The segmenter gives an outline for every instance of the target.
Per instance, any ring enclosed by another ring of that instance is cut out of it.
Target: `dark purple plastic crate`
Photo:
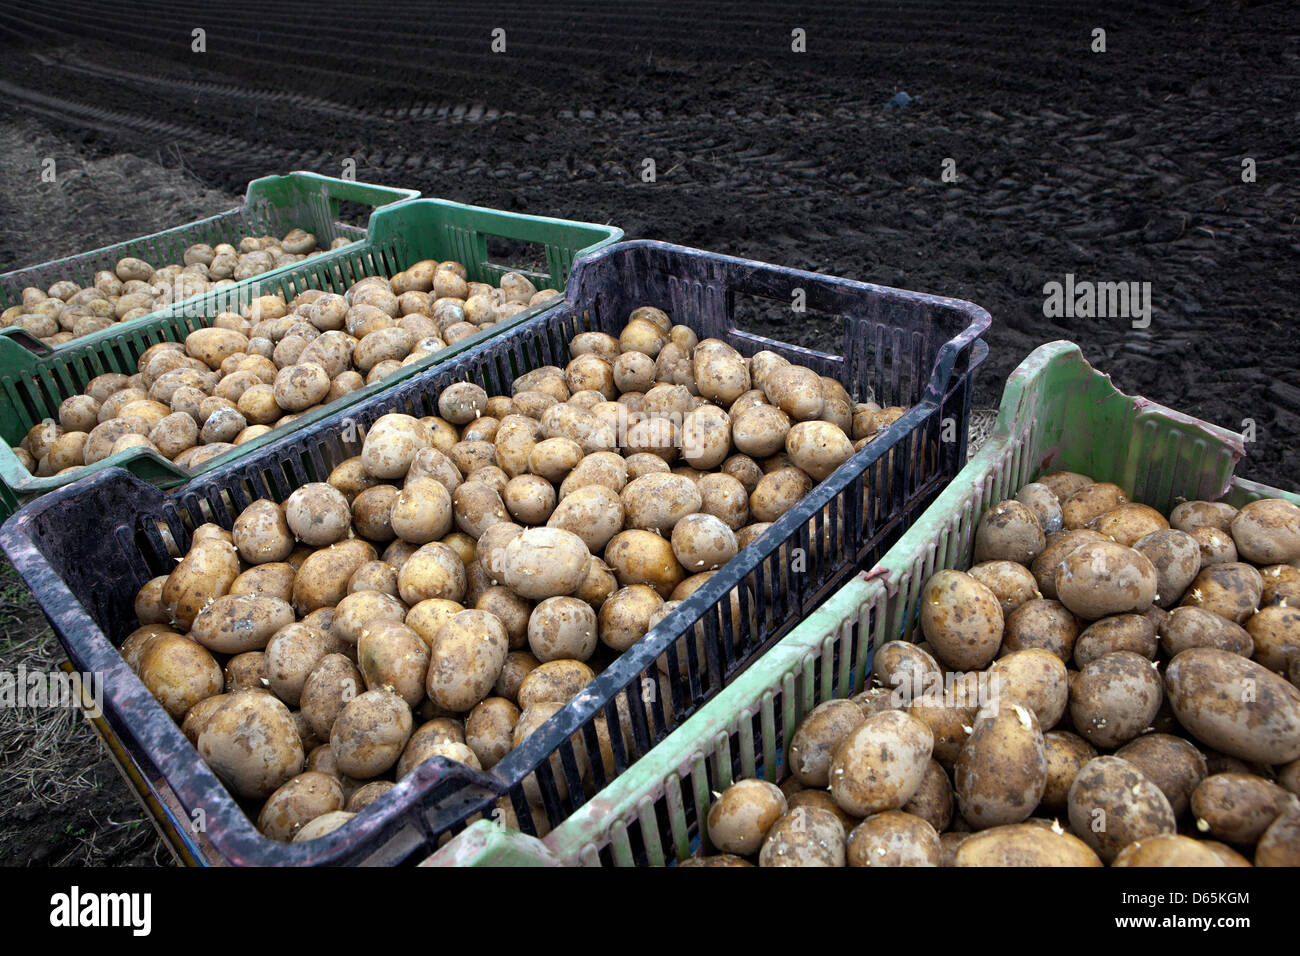
[[[579,734],[588,752],[598,753],[595,720],[606,715],[617,774],[663,739],[849,577],[860,564],[877,560],[964,464],[973,377],[988,348],[979,338],[991,323],[987,312],[969,302],[892,289],[650,241],[613,245],[576,263],[564,306],[349,409],[168,494],[118,469],[105,470],[33,502],[4,524],[0,544],[33,591],[77,669],[103,675],[107,721],[164,805],[184,810],[167,824],[200,859],[240,865],[396,863],[427,853],[502,796],[509,796],[523,828],[532,829],[521,782],[535,771],[551,826],[587,801],[572,740]],[[439,758],[428,761],[345,827],[309,844],[283,844],[265,838],[123,661],[115,648],[134,627],[133,598],[141,584],[175,564],[159,530],[161,522],[184,550],[194,525],[213,520],[228,528],[242,508],[259,497],[282,500],[303,483],[324,480],[338,462],[359,453],[364,430],[384,413],[437,414],[437,394],[454,381],[475,381],[492,394],[508,393],[514,378],[545,364],[566,365],[568,341],[583,330],[618,333],[632,308],[656,305],[700,336],[722,338],[747,355],[766,348],[841,381],[853,397],[909,407],[905,415],[848,461],[603,672],[558,714],[487,773]],[[794,324],[818,313],[841,343],[835,355],[789,345],[745,330],[745,315],[756,312]],[[667,654],[669,699],[642,704],[642,678],[655,679],[657,658]],[[692,640],[679,660],[674,642],[697,626],[705,633],[705,658],[698,660]],[[735,589],[744,627],[734,634],[729,594]],[[200,809],[207,828],[196,834],[183,816]],[[589,770],[595,792],[609,779],[598,761]],[[623,695],[631,715],[627,731],[619,723],[616,699]],[[799,571],[787,566],[794,547],[807,558]],[[553,755],[567,786],[556,786]],[[807,313],[789,309],[802,294]]]

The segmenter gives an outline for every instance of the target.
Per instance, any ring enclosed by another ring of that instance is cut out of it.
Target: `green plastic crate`
[[[134,373],[140,354],[157,342],[183,340],[191,331],[210,325],[218,312],[247,304],[254,296],[281,293],[288,299],[308,288],[339,292],[365,276],[391,276],[421,259],[458,260],[466,266],[470,280],[496,283],[502,274],[513,269],[529,276],[538,287],[563,289],[575,258],[622,238],[621,228],[505,212],[436,199],[413,199],[374,212],[366,239],[253,281],[193,298],[124,328],[81,338],[60,349],[38,356],[7,336],[0,339],[0,521],[29,500],[99,469],[117,465],[160,487],[173,487],[256,450],[288,433],[341,410],[555,307],[545,303],[519,313],[393,374],[223,454],[193,471],[186,471],[149,449],[127,449],[68,476],[36,477],[24,467],[12,450],[35,423],[56,417],[62,400],[80,393],[93,377],[108,372]],[[501,261],[488,244],[506,243],[510,254],[525,256],[525,263]]]
[[[1238,506],[1261,497],[1283,497],[1300,505],[1300,496],[1233,477],[1234,466],[1245,454],[1240,436],[1140,398],[1123,395],[1068,342],[1054,342],[1036,349],[1009,378],[992,436],[942,494],[874,569],[853,579],[680,728],[541,841],[487,821],[477,822],[426,861],[426,865],[664,865],[689,856],[708,835],[700,835],[699,813],[734,780],[760,776],[777,783],[786,776],[784,762],[787,737],[818,703],[855,694],[865,685],[874,648],[892,639],[916,640],[916,606],[922,584],[937,570],[971,566],[974,530],[986,510],[1047,470],[1074,470],[1121,485],[1133,499],[1165,511],[1183,499],[1223,499]]]
[[[317,236],[318,245],[326,249],[337,237],[355,241],[365,238],[365,228],[338,221],[343,201],[375,208],[418,197],[419,191],[356,182],[300,171],[250,181],[243,205],[224,213],[95,250],[0,274],[0,311],[21,303],[21,291],[28,286],[43,289],[64,278],[85,286],[91,284],[96,271],[113,269],[119,259],[132,255],[156,265],[181,262],[186,249],[197,242],[237,244],[242,236],[272,234],[280,237],[297,226]],[[65,350],[93,339],[111,338],[128,328],[149,324],[167,309],[71,341],[52,350],[23,329],[9,328],[0,331],[40,355]],[[250,284],[292,270],[293,266],[283,266],[238,284]],[[196,296],[173,305],[182,306],[201,297]]]

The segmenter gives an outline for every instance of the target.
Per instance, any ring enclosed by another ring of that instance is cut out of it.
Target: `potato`
[[[1094,747],[1081,737],[1068,731],[1055,730],[1044,734],[1044,751],[1047,762],[1047,781],[1038,807],[1054,815],[1062,814],[1067,810],[1069,789],[1079,770],[1089,761],[1098,755]]]
[[[1285,674],[1291,661],[1300,657],[1300,608],[1293,608],[1282,605],[1275,605],[1262,608],[1245,622],[1245,629],[1253,640],[1254,660],[1273,671]]]
[[[621,653],[637,642],[650,628],[649,622],[652,615],[664,606],[664,599],[655,589],[646,585],[632,585],[620,589],[607,599],[599,609],[598,620],[599,635],[602,643]]]
[[[1032,482],[1023,486],[1016,494],[1015,500],[1029,509],[1034,514],[1042,531],[1046,534],[1060,531],[1063,525],[1063,517],[1060,499],[1050,488],[1040,482]]]
[[[529,673],[541,664],[529,651],[510,651],[507,655],[500,674],[492,690],[493,694],[517,702],[519,689]]]
[[[1043,598],[1057,600],[1055,581],[1057,571],[1069,553],[1087,543],[1102,542],[1108,540],[1091,529],[1082,528],[1055,533],[1049,536],[1043,552],[1032,562],[1030,568]]]
[[[977,829],[1023,822],[1040,802],[1047,782],[1047,763],[1042,731],[1033,710],[1012,699],[982,707],[976,717],[973,732],[964,745],[954,766],[954,793],[961,816]]]
[[[1073,656],[1076,667],[1082,668],[1105,654],[1117,651],[1130,651],[1152,661],[1155,657],[1158,645],[1155,630],[1150,620],[1139,614],[1121,614],[1104,618],[1088,626],[1079,636],[1074,646]]]
[[[168,575],[161,575],[151,579],[138,591],[133,606],[137,621],[142,625],[155,623],[160,624],[170,623],[170,617],[163,603],[162,594]]]
[[[525,474],[510,479],[502,496],[506,508],[514,518],[526,524],[535,525],[545,523],[555,510],[557,501],[556,489],[545,479],[537,475]]]
[[[992,828],[967,836],[958,844],[952,865],[962,867],[1020,867],[1035,866],[1098,867],[1103,865],[1097,854],[1083,841],[1056,826],[1044,826],[1034,823],[1022,823]]]
[[[219,369],[224,359],[234,354],[248,351],[248,338],[238,331],[214,327],[193,330],[186,338],[184,347],[187,354],[201,361],[213,370]]]
[[[1054,576],[1058,599],[1073,613],[1087,620],[1094,620],[1113,614],[1143,611],[1154,602],[1157,591],[1157,576],[1155,568],[1147,558],[1133,549],[1111,542],[1084,545],[1067,555]]]
[[[1225,532],[1230,529],[1231,523],[1238,513],[1238,509],[1224,502],[1194,501],[1183,502],[1174,507],[1169,516],[1171,528],[1189,533],[1198,527],[1216,528]]]
[[[938,833],[947,828],[953,818],[954,800],[951,783],[944,767],[936,760],[931,759],[921,784],[913,796],[903,808],[905,813],[917,816],[926,821]]]
[[[298,570],[293,589],[293,603],[299,615],[305,615],[320,608],[335,607],[347,594],[348,582],[359,567],[377,557],[374,547],[359,539],[347,539],[314,552],[303,560]]]
[[[201,610],[210,602],[226,594],[240,572],[238,553],[233,545],[221,540],[214,540],[192,546],[172,571],[163,587],[161,599],[172,623],[188,631]]]
[[[467,717],[465,727],[465,743],[474,753],[483,769],[489,769],[499,762],[513,746],[513,732],[522,711],[511,701],[502,697],[489,697],[477,704]]]
[[[545,520],[547,526],[574,534],[580,538],[591,553],[598,553],[605,549],[609,542],[623,527],[626,513],[623,500],[616,491],[601,484],[594,484],[576,489],[564,497]]]
[[[310,546],[319,548],[338,542],[347,536],[351,522],[351,512],[346,499],[336,488],[324,482],[310,482],[296,489],[285,502],[284,509],[285,520],[297,539]]]
[[[1012,612],[1027,601],[1041,597],[1034,577],[1026,567],[1013,561],[995,560],[977,564],[969,569],[969,575],[989,589],[999,601],[1005,620]]]
[[[532,528],[524,531],[507,545],[504,556],[505,583],[523,597],[535,600],[574,593],[583,581],[590,556],[587,546],[578,535],[556,528]]]
[[[1300,812],[1294,808],[1278,816],[1261,837],[1257,846],[1254,861],[1256,866],[1265,867],[1294,867],[1300,864]]]
[[[1094,519],[1129,502],[1123,490],[1115,484],[1102,482],[1087,485],[1062,500],[1062,509],[1064,528],[1075,529],[1085,527]]]
[[[422,546],[409,557],[398,572],[398,587],[401,598],[409,607],[430,599],[440,599],[461,602],[467,597],[467,571],[457,552],[449,546],[440,542],[432,542]]]
[[[404,541],[422,545],[439,540],[451,532],[453,525],[452,497],[444,485],[432,478],[419,477],[408,481],[393,501],[390,512],[390,524],[393,532]]]
[[[899,690],[895,696],[897,704],[904,707],[910,702],[923,696],[930,696],[934,687],[943,687],[943,673],[938,663],[928,652],[915,645],[905,641],[890,641],[881,645],[875,653],[872,664],[873,677],[885,687]]]
[[[941,851],[939,835],[931,824],[920,817],[907,812],[892,810],[873,815],[854,828],[847,840],[847,864],[852,867],[939,866],[941,859]]]
[[[962,678],[945,683],[943,694],[936,694],[929,691],[913,700],[905,708],[908,714],[926,724],[931,730],[934,740],[932,757],[946,769],[952,769],[972,729],[979,707],[991,700],[991,695],[980,692],[988,690],[987,681],[981,687],[980,676],[977,672],[970,672]],[[872,698],[869,693],[856,696],[853,700],[869,715],[882,709],[898,709],[903,702],[899,691],[888,691],[886,696]]]
[[[1238,562],[1239,556],[1235,543],[1228,532],[1216,528],[1199,527],[1193,529],[1190,534],[1198,546],[1200,566],[1204,568],[1213,565]]]
[[[1175,832],[1176,822],[1170,804],[1158,787],[1134,765],[1118,757],[1102,756],[1089,761],[1077,774],[1069,792],[1068,811],[1072,830],[1106,862],[1112,862],[1120,851],[1131,843]]]
[[[852,443],[838,426],[824,421],[801,421],[793,426],[787,434],[785,448],[795,466],[807,474],[815,481],[822,481],[852,456],[854,451]]]
[[[274,634],[294,621],[294,610],[288,602],[274,597],[226,594],[208,603],[194,619],[189,635],[190,639],[213,651],[226,654],[233,654],[263,649]]]
[[[475,538],[481,538],[492,525],[509,520],[509,515],[499,494],[491,485],[477,481],[468,481],[457,486],[451,494],[455,525],[463,532]]]
[[[605,559],[615,574],[620,584],[625,587],[644,583],[655,589],[661,597],[667,598],[687,576],[676,558],[669,541],[651,531],[634,529],[621,532],[612,538],[606,548]]]
[[[664,536],[670,535],[675,524],[687,515],[697,513],[702,505],[702,498],[694,482],[685,476],[672,474],[651,474],[631,480],[622,492],[621,498],[628,528],[653,530]]]
[[[301,712],[314,733],[321,738],[328,739],[335,720],[345,705],[363,691],[364,685],[362,675],[350,659],[342,653],[329,653],[319,659],[309,673],[302,685],[299,696]]]
[[[1059,722],[1070,698],[1070,683],[1064,663],[1052,652],[1038,647],[1010,653],[996,660],[987,671],[988,681],[994,694],[1004,701],[1009,700],[1024,702],[1034,711],[1041,728],[1051,729]]]
[[[801,722],[792,737],[789,749],[789,765],[796,779],[805,786],[824,788],[830,785],[829,770],[832,756],[841,742],[866,719],[863,711],[849,700],[829,700],[815,707]]]
[[[224,683],[221,667],[205,649],[192,641],[172,633],[160,633],[140,651],[137,669],[141,681],[174,719],[180,720],[188,710],[203,700],[221,693]]]
[[[269,797],[259,813],[257,824],[259,830],[271,839],[288,842],[308,823],[324,814],[342,810],[345,802],[342,787],[338,781],[325,773],[306,771],[288,780]]]
[[[1252,654],[1254,647],[1251,635],[1245,628],[1219,615],[1198,607],[1182,606],[1173,609],[1159,628],[1160,645],[1170,658],[1192,647],[1211,647],[1248,657]]]
[[[763,867],[841,867],[845,865],[845,830],[837,815],[829,810],[812,807],[802,806],[790,809],[768,829],[759,853],[759,865]]]
[[[596,612],[585,602],[575,597],[560,596],[544,599],[533,610],[527,624],[528,644],[537,660],[544,663],[564,659],[584,661],[591,657],[598,643],[599,630]]]
[[[1218,856],[1201,842],[1184,836],[1167,834],[1133,842],[1121,850],[1112,865],[1116,867],[1218,867],[1224,865]]]
[[[1231,562],[1204,567],[1196,576],[1181,602],[1181,606],[1202,608],[1241,625],[1258,609],[1263,589],[1263,580],[1258,570],[1246,563]]]
[[[1289,563],[1300,559],[1300,507],[1284,499],[1266,498],[1245,504],[1231,521],[1230,530],[1239,553],[1245,560],[1262,565]]]
[[[1229,843],[1254,845],[1278,816],[1283,813],[1300,811],[1300,799],[1263,777],[1242,773],[1218,773],[1206,777],[1196,786],[1190,797],[1190,807],[1199,831]]]
[[[940,570],[923,585],[920,616],[923,633],[942,663],[953,669],[966,670],[986,667],[996,654],[1002,638],[1003,622],[1000,602],[989,589],[964,572],[952,570]]]
[[[428,426],[418,419],[402,414],[393,413],[382,416],[373,424],[365,437],[361,454],[362,463],[373,477],[383,480],[403,477],[409,469],[412,460],[420,449],[433,444],[433,436]]]
[[[684,569],[693,573],[720,568],[739,552],[734,532],[720,519],[710,514],[699,513],[685,516],[675,524],[671,534],[671,542],[674,554]]]
[[[812,481],[802,470],[792,467],[782,467],[763,475],[750,496],[750,513],[756,521],[775,522],[791,508],[812,489]]]
[[[811,370],[800,366],[786,364],[772,369],[765,376],[762,387],[769,401],[778,407],[796,422],[814,420],[822,414],[824,402],[819,375]]]
[[[271,694],[256,690],[245,690],[229,694],[225,703],[211,715],[198,736],[197,749],[201,757],[238,797],[265,798],[303,770],[305,755],[294,719],[286,705]]]
[[[1089,523],[1089,527],[1125,546],[1132,547],[1140,540],[1150,534],[1169,528],[1168,522],[1160,512],[1146,505],[1138,503],[1125,503],[1098,516]]]
[[[998,560],[1015,562],[1024,565],[1030,564],[1046,547],[1045,536],[1034,511],[1012,498],[997,503],[983,515],[976,530],[974,560],[979,563]]]
[[[341,811],[334,811],[320,816],[303,826],[293,838],[291,842],[298,843],[309,842],[323,837],[347,824],[356,814],[351,812]]]
[[[424,697],[424,687],[430,659],[430,648],[414,630],[403,623],[379,623],[363,632],[356,644],[358,665],[368,690],[385,689],[395,692],[411,707],[417,706]]]
[[[411,735],[413,722],[410,708],[400,696],[386,689],[367,691],[358,695],[344,706],[333,723],[330,733],[330,744],[341,772],[356,779],[367,779],[386,772],[396,763]]]
[[[1149,660],[1130,651],[1119,651],[1106,654],[1084,666],[1070,688],[1070,714],[1075,729],[1093,745],[1104,748],[1119,747],[1150,728],[1161,705],[1163,695],[1160,677]]]
[[[776,785],[761,779],[748,779],[733,783],[710,806],[707,818],[707,837],[714,847],[724,852],[744,856],[758,852],[769,830],[787,811],[787,803],[784,795]]]
[[[1164,529],[1151,532],[1135,541],[1131,546],[1151,562],[1157,573],[1157,595],[1156,602],[1159,606],[1167,608],[1176,603],[1199,572],[1201,561],[1200,549],[1195,538],[1185,532],[1172,529]]]
[[[1165,688],[1172,708],[1180,723],[1201,742],[1233,757],[1275,765],[1287,763],[1300,757],[1300,690],[1254,661],[1215,648],[1197,647],[1182,651],[1170,663],[1165,674]]]
[[[488,696],[502,670],[509,647],[504,625],[493,615],[479,610],[466,610],[455,615],[438,630],[432,645],[425,690],[436,705],[455,712],[465,712]]]
[[[520,685],[517,696],[519,706],[525,709],[546,702],[568,702],[595,678],[594,671],[580,660],[560,659],[541,663],[527,674]]]
[[[886,810],[899,809],[911,799],[921,784],[933,750],[933,736],[928,726],[900,711],[886,711],[869,717],[845,737],[832,756],[829,772],[831,794],[837,804],[848,813],[863,817]]]

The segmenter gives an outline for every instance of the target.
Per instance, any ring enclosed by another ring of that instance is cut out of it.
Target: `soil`
[[[1297,289],[1300,135],[1293,98],[1300,71],[1300,8],[1284,2],[1100,2],[1085,6],[1015,0],[982,7],[912,0],[860,10],[848,3],[645,3],[439,4],[436,13],[410,0],[374,7],[318,2],[309,18],[287,0],[209,4],[155,1],[138,19],[101,0],[9,0],[0,19],[0,271],[120,240],[232,206],[250,178],[301,167],[335,175],[352,159],[359,179],[419,188],[426,194],[520,211],[619,224],[630,238],[648,237],[976,301],[995,318],[974,404],[996,407],[1004,378],[1039,343],[1070,338],[1123,389],[1238,431],[1251,418],[1256,435],[1239,475],[1294,488],[1300,430],[1300,342],[1290,325]],[[1146,329],[1125,318],[1045,318],[1045,284],[1077,280],[1150,283],[1153,313]],[[816,346],[819,331],[783,325],[781,336]],[[39,182],[43,158],[56,158],[58,184]],[[806,52],[791,51],[794,29],[805,30]],[[495,29],[505,30],[506,52],[491,51]],[[1105,29],[1105,52],[1093,52],[1095,28]],[[206,30],[204,52],[195,52],[194,29]],[[646,159],[655,161],[655,181],[642,181]],[[901,91],[911,99],[898,109],[886,106]]]

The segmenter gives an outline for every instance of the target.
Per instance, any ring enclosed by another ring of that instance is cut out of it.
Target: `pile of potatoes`
[[[239,313],[221,312],[210,326],[191,332],[184,342],[156,343],[140,356],[137,374],[106,373],[91,380],[84,393],[61,402],[58,423],[48,419],[32,427],[15,451],[23,466],[39,477],[67,474],[129,448],[146,447],[185,469],[193,469],[232,449],[366,385],[377,382],[463,338],[560,293],[554,290],[538,291],[525,275],[505,273],[498,288],[467,280],[463,264],[427,260],[391,278],[369,277],[356,282],[343,295],[308,289],[287,303],[279,296],[259,296]]]
[[[1128,498],[1120,487],[1071,472],[1047,474],[985,512],[976,530],[973,568],[938,571],[920,590],[920,619],[924,643],[888,642],[873,657],[874,687],[851,699],[826,701],[811,712],[789,740],[789,777],[781,788],[762,780],[741,780],[717,797],[708,814],[708,836],[719,853],[686,861],[691,865],[919,866],[1300,866],[1300,507],[1281,499],[1260,499],[1239,509],[1222,502],[1184,501],[1166,516]]]
[[[146,583],[134,604],[140,625],[121,646],[123,656],[233,793],[261,805],[257,824],[273,839],[311,840],[342,824],[433,755],[488,771],[842,462],[903,412],[851,402],[841,385],[767,352],[748,359],[718,340],[703,340],[655,307],[635,309],[620,336],[589,332],[573,338],[567,368],[545,366],[516,378],[511,394],[491,397],[475,383],[459,382],[440,391],[437,416],[384,415],[366,433],[359,455],[340,463],[325,482],[305,484],[281,505],[264,499],[245,508],[228,531],[210,523],[197,529],[175,569]],[[588,755],[582,735],[572,738],[585,786],[593,787],[592,761],[600,759],[608,778],[616,767],[604,715],[595,725],[602,752]],[[540,789],[532,775],[523,782],[537,828],[545,830]],[[665,685],[640,689],[647,709],[658,698],[671,716]],[[625,697],[619,696],[622,737],[633,739]],[[562,795],[567,786],[558,756],[550,758]],[[496,819],[516,823],[511,804],[502,801]]]
[[[152,313],[174,302],[227,287],[285,265],[295,263],[328,250],[318,247],[317,237],[297,227],[281,238],[270,236],[243,236],[237,245],[200,243],[189,246],[183,255],[183,264],[170,264],[157,268],[136,256],[119,259],[113,270],[96,271],[91,285],[83,288],[70,279],[56,281],[46,291],[32,286],[21,290],[22,303],[0,312],[0,328],[21,327],[51,347]],[[353,241],[339,236],[329,248],[337,248]]]

